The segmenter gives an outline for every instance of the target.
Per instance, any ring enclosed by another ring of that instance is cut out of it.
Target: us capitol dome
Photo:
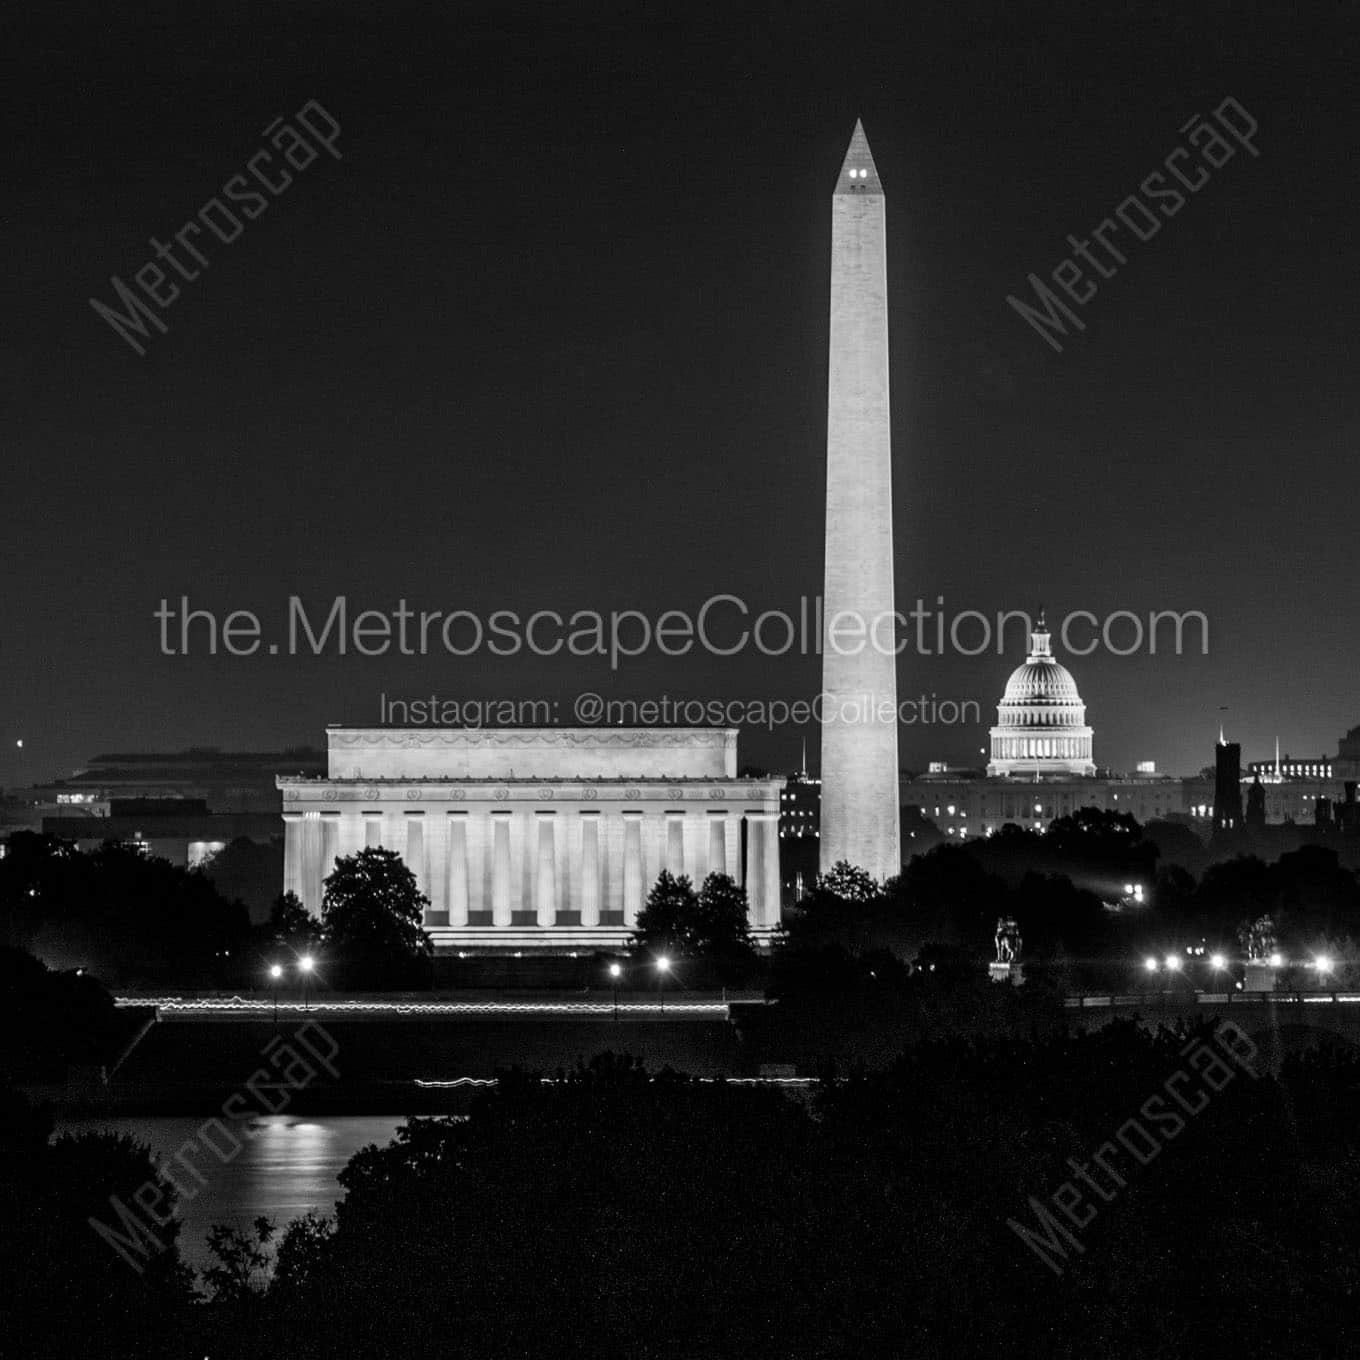
[[[991,729],[988,776],[1091,776],[1096,773],[1092,755],[1092,729],[1085,724],[1085,708],[1071,673],[1053,658],[1042,611],[1030,639],[1030,656],[1011,674],[998,707],[998,724]]]

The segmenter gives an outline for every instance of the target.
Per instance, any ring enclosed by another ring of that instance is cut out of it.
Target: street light
[[[269,969],[269,974],[272,982],[273,1000],[273,1018],[275,1027],[277,1027],[278,1019],[278,986],[283,973],[283,968],[277,963],[272,963]]]
[[[302,977],[302,990],[304,1005],[304,1013],[308,1012],[307,987],[308,980],[314,966],[314,961],[310,955],[303,955],[299,960],[299,967]]]
[[[1314,960],[1314,965],[1319,975],[1324,975],[1329,974],[1332,970],[1333,965],[1330,957],[1323,955]]]
[[[1210,965],[1213,970],[1217,971],[1221,971],[1226,968],[1226,960],[1224,955],[1216,952],[1210,956]]]
[[[1156,972],[1159,966],[1158,961],[1155,957],[1149,956],[1144,959],[1144,966],[1147,972]]]
[[[657,959],[658,981],[658,989],[660,1000],[660,1011],[664,1016],[664,978],[669,971],[671,964],[669,958],[663,955]]]
[[[613,986],[613,1016],[616,1023],[619,1017],[618,1004],[619,980],[622,970],[619,962],[612,962],[609,966],[609,973],[611,977]]]
[[[1268,961],[1271,967],[1276,968],[1282,967],[1284,962],[1283,954],[1274,951],[1269,957]]]
[[[1178,955],[1168,954],[1165,960],[1165,965],[1168,971],[1173,972],[1178,972],[1181,967],[1181,960]]]

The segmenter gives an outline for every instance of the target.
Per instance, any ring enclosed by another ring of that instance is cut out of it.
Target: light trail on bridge
[[[702,1015],[727,1018],[729,1008],[726,1002],[621,1002],[616,1006],[612,1001],[586,1002],[398,1002],[347,1000],[278,1001],[243,997],[190,999],[175,996],[146,998],[115,996],[114,1005],[121,1008],[155,1008],[158,1013],[204,1016],[269,1014],[310,1015],[490,1016],[501,1015],[530,1016],[656,1016],[673,1014],[684,1019]]]
[[[763,1077],[700,1077],[692,1079],[701,1084],[722,1084],[734,1086],[768,1086],[798,1088],[805,1088],[817,1086],[823,1080],[817,1077],[781,1076]],[[466,1076],[450,1079],[414,1079],[414,1085],[424,1089],[453,1089],[463,1087],[493,1087],[499,1084],[498,1078],[482,1078]],[[546,1085],[568,1084],[571,1078],[539,1077],[539,1083]],[[654,1076],[650,1076],[650,1082],[658,1079]]]
[[[1121,995],[1107,994],[1085,994],[1065,997],[1064,1004],[1068,1009],[1135,1007],[1150,1005],[1165,1006],[1225,1005],[1234,1008],[1246,1006],[1310,1004],[1337,1004],[1360,1003],[1360,993],[1265,992],[1259,993],[1218,993],[1163,991]]]

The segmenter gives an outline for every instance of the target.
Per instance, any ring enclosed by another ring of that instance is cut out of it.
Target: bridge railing
[[[1134,1008],[1155,1005],[1161,1008],[1229,1005],[1236,1007],[1247,1006],[1309,1004],[1360,1004],[1360,992],[1321,991],[1225,992],[1149,991],[1127,994],[1076,994],[1065,997],[1065,1007],[1076,1009],[1097,1008]]]

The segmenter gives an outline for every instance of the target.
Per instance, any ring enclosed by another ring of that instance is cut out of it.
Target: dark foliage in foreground
[[[248,913],[240,903],[225,900],[207,877],[110,841],[91,854],[79,853],[71,843],[29,832],[16,832],[8,841],[8,853],[0,861],[0,942],[32,952],[63,967],[81,966],[107,980],[134,985],[214,986],[233,979],[249,935]]]
[[[138,1354],[329,1357],[447,1354],[490,1356],[670,1357],[767,1353],[804,1357],[875,1354],[1184,1356],[1209,1338],[1223,1354],[1342,1354],[1359,1342],[1360,1323],[1344,1303],[1355,1283],[1353,1194],[1359,1186],[1360,1065],[1350,1052],[1296,1060],[1280,1082],[1221,1067],[1216,1083],[1187,1055],[1186,1038],[1117,1024],[1091,1037],[932,1043],[913,1049],[884,1071],[825,1085],[812,1101],[665,1073],[651,1081],[630,1060],[605,1057],[551,1085],[514,1073],[480,1100],[468,1121],[414,1120],[389,1147],[361,1152],[342,1175],[346,1196],[333,1234],[313,1220],[282,1235],[283,1266],[267,1291],[256,1288],[246,1242],[224,1242],[227,1285],[214,1303],[178,1304],[170,1288],[147,1300],[146,1285],[111,1256],[91,1297],[89,1243],[59,1225],[77,1222],[68,1207],[50,1221],[58,1231],[12,1236],[6,1262],[45,1296],[31,1262],[48,1260],[61,1290],[76,1288],[82,1313],[58,1306],[44,1316],[46,1343],[66,1339],[83,1354],[128,1354],[101,1343],[106,1312],[116,1321],[145,1302]],[[1118,1148],[1109,1202],[1085,1192],[1097,1213],[1048,1268],[1006,1222],[1038,1226],[1029,1197],[1053,1208],[1052,1195],[1133,1119],[1151,1128],[1147,1105],[1179,1071],[1180,1089],[1198,1109],[1144,1163]],[[86,1177],[48,1187],[53,1200],[87,1196]]]
[[[1118,1026],[1090,1038],[922,1045],[883,1073],[825,1087],[811,1108],[769,1090],[705,1084],[669,1073],[652,1082],[626,1060],[603,1059],[554,1086],[517,1076],[481,1101],[469,1122],[414,1121],[391,1148],[360,1153],[343,1176],[347,1192],[334,1238],[317,1242],[302,1284],[286,1283],[213,1325],[259,1346],[284,1335],[299,1355],[432,1354],[432,1338],[456,1334],[471,1353],[494,1355],[886,1354],[918,1349],[944,1355],[1102,1351],[1113,1355],[1181,1356],[1187,1335],[1209,1330],[1224,1347],[1256,1353],[1272,1336],[1309,1349],[1339,1342],[1345,1320],[1318,1316],[1321,1303],[1348,1286],[1343,1248],[1353,1233],[1344,1204],[1359,1167],[1346,1144],[1360,1073],[1352,1061],[1309,1064],[1290,1078],[1310,1099],[1302,1108],[1286,1086],[1236,1073],[1145,1167],[1121,1153],[1126,1185],[1098,1214],[1055,1276],[1005,1222],[1033,1220],[1027,1196],[1048,1197],[1118,1129],[1186,1063],[1180,1038]]]
[[[69,1064],[96,1067],[109,1059],[111,1038],[120,1031],[112,998],[102,985],[87,974],[51,971],[40,961],[22,950],[0,945],[0,1079],[37,1081],[62,1080]]]
[[[51,1141],[52,1121],[8,1087],[0,1087],[0,1266],[6,1300],[0,1354],[26,1357],[172,1355],[191,1319],[192,1275],[180,1262],[177,1247],[179,1220],[169,1216],[174,1204],[173,1190],[156,1203],[157,1212],[169,1221],[152,1234],[162,1247],[125,1250],[141,1269],[135,1271],[90,1224],[93,1218],[115,1237],[128,1238],[110,1198],[129,1204],[155,1172],[146,1149],[121,1135],[94,1133]]]

